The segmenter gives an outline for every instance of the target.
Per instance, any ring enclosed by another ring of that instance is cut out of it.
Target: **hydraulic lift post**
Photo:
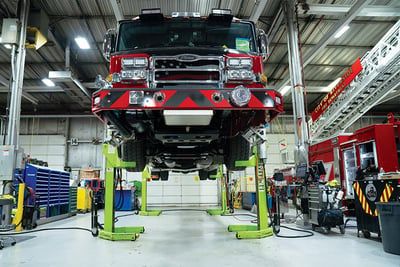
[[[137,166],[135,162],[124,162],[119,159],[118,154],[117,148],[113,146],[108,144],[103,144],[102,151],[106,158],[105,190],[104,222],[104,229],[99,231],[99,237],[105,239],[114,241],[119,240],[136,240],[140,233],[144,232],[144,226],[137,226],[115,227],[115,210],[114,201],[115,185],[114,181],[115,177],[115,168],[122,168],[133,167]]]
[[[221,209],[208,209],[207,212],[210,215],[225,215],[230,213],[228,208],[227,205],[227,184],[226,177],[224,177],[223,172],[223,168],[224,167],[220,166],[219,170],[216,176],[216,179],[220,179],[221,187]]]
[[[247,161],[237,161],[235,166],[251,167],[255,167],[256,185],[257,223],[257,225],[228,225],[228,231],[232,232],[236,232],[236,237],[239,239],[251,239],[268,237],[273,235],[273,229],[268,226],[268,214],[266,194],[266,187],[264,167],[263,165],[264,163],[263,159],[259,156],[256,145],[253,149],[253,156]],[[265,146],[264,142],[258,145],[261,149],[261,146]]]
[[[161,210],[147,210],[147,182],[151,177],[150,172],[148,166],[146,166],[146,167],[142,173],[142,189],[141,208],[139,212],[139,215],[144,216],[158,216],[161,214]]]

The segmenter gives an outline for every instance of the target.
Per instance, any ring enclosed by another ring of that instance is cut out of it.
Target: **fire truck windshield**
[[[211,23],[207,20],[203,19],[184,19],[180,20],[172,19],[163,19],[165,20],[153,22],[133,21],[125,21],[120,24],[117,47],[117,52],[139,49],[165,47],[214,47],[234,49],[247,52],[256,52],[255,37],[254,27],[251,23],[245,22],[233,22],[228,25],[222,24]]]

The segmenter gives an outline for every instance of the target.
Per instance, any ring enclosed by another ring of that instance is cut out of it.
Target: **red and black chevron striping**
[[[191,109],[227,109],[225,108],[234,109],[239,107],[232,106],[229,100],[230,98],[231,89],[212,90],[162,90],[158,91],[154,90],[144,90],[143,98],[136,104],[130,104],[129,97],[130,90],[117,90],[104,90],[97,93],[95,97],[99,96],[101,99],[100,104],[93,106],[93,110],[106,109],[128,109],[143,108],[170,109],[174,108]],[[255,89],[251,90],[252,96],[250,101],[247,106],[240,108],[245,109],[282,109],[282,105],[277,105],[275,101],[275,90]],[[161,102],[154,101],[154,96],[158,92],[162,92],[166,96]],[[223,96],[219,102],[214,101],[212,95],[217,92]]]

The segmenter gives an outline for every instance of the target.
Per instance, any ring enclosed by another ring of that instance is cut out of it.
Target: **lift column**
[[[161,214],[161,210],[147,210],[147,182],[151,177],[150,172],[148,166],[146,166],[146,167],[142,173],[142,190],[141,205],[141,209],[139,213],[139,215],[144,216],[158,216]]]
[[[221,209],[208,209],[207,212],[208,214],[213,215],[225,215],[230,213],[230,212],[227,206],[227,177],[224,176],[223,172],[223,168],[224,167],[220,166],[219,170],[215,178],[220,179],[221,189]]]
[[[124,162],[120,160],[118,156],[118,152],[116,147],[108,144],[103,144],[102,151],[106,158],[105,190],[104,222],[104,230],[99,231],[99,237],[105,239],[114,241],[119,240],[136,240],[140,233],[144,233],[144,226],[139,226],[115,227],[115,208],[114,203],[115,195],[114,197],[115,189],[115,174],[118,168],[136,167],[136,162]]]
[[[273,235],[273,229],[270,227],[268,227],[268,214],[266,192],[266,187],[264,165],[264,161],[266,161],[265,132],[265,128],[260,132],[259,137],[261,137],[253,148],[253,155],[249,161],[237,161],[235,166],[248,167],[253,166],[255,169],[255,173],[257,213],[257,225],[232,225],[228,226],[228,231],[235,232],[238,239],[249,239],[262,238],[267,237]]]

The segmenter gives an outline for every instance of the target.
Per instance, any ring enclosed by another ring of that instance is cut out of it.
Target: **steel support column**
[[[371,0],[358,0],[353,5],[346,15],[344,16],[332,27],[329,30],[322,38],[312,49],[308,54],[304,56],[303,66],[307,66],[328,44],[334,37],[342,28],[350,23],[367,5]],[[286,17],[289,17],[289,13],[292,14],[290,18],[293,22],[294,0],[282,0],[283,9],[286,14]],[[290,81],[286,74],[285,77],[278,87],[278,90],[282,92],[282,88]]]
[[[26,49],[25,51],[26,34],[27,24],[30,4],[30,0],[23,0],[21,5],[20,24],[20,34],[18,47],[16,59],[14,57],[10,60],[15,61],[15,62],[10,63],[14,66],[11,69],[12,80],[11,89],[11,96],[9,116],[8,129],[7,133],[6,144],[15,146],[16,151],[19,147],[19,139],[20,121],[21,101],[23,84],[24,72]],[[13,44],[13,52],[15,51],[15,47]]]
[[[294,5],[293,0],[284,0],[282,3],[282,7],[286,16],[286,28],[288,43],[288,55],[291,84],[294,122],[295,144],[295,148],[294,155],[296,164],[301,163],[308,163],[308,158],[309,138],[307,121],[305,107],[305,90],[303,82],[303,77],[301,60],[300,55],[298,33],[294,18]]]

